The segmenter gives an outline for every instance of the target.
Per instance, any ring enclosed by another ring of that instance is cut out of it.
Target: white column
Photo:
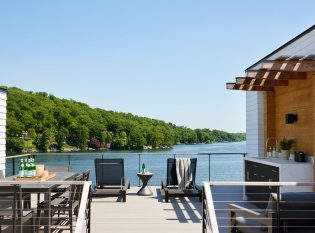
[[[1,89],[0,90],[0,170],[4,171],[5,173],[5,167],[6,161],[5,156],[6,158],[6,118],[7,108],[6,110],[7,104],[7,93],[5,90]]]
[[[246,146],[247,146],[246,150],[249,157],[264,156],[264,97],[263,92],[252,92],[250,91],[246,93],[246,135],[247,141]]]

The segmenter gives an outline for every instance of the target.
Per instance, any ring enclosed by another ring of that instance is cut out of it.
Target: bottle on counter
[[[32,177],[32,174],[30,160],[28,159],[26,159],[25,168],[25,177],[30,178]]]
[[[269,159],[272,155],[272,150],[270,146],[267,151],[267,156]]]
[[[33,161],[32,165],[33,177],[37,176],[36,175],[36,165],[35,158],[33,158],[32,161]]]
[[[272,156],[273,158],[277,158],[278,157],[278,153],[275,147],[272,149]]]
[[[25,169],[24,160],[22,159],[20,160],[19,173],[19,177],[25,177]]]

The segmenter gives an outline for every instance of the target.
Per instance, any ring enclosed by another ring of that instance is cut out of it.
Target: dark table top
[[[138,178],[140,176],[151,176],[151,177],[155,174],[151,173],[137,173]]]
[[[25,184],[21,185],[21,189],[24,191],[32,192],[33,191],[35,192],[43,190],[47,190],[52,189],[61,184],[40,184],[36,183],[38,184]],[[75,172],[55,172],[56,174],[57,175],[48,181],[60,181],[73,180],[76,174],[79,174]],[[16,175],[14,176],[6,177],[5,180],[8,181],[14,181],[14,178],[18,176]]]

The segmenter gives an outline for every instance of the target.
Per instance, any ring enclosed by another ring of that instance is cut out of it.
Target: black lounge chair
[[[124,174],[124,159],[95,159],[96,186],[93,193],[93,197],[122,197],[123,202],[126,202],[126,195],[127,191],[130,187],[129,182],[125,179]]]
[[[197,159],[195,158],[191,159],[191,163],[192,183],[187,189],[183,189],[183,190],[178,188],[178,183],[176,171],[176,159],[170,158],[167,161],[167,179],[161,181],[161,187],[165,194],[165,202],[169,202],[169,197],[198,197],[200,202],[202,201],[202,188],[195,184],[196,171]]]

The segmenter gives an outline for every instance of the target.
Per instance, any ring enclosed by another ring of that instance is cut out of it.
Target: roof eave
[[[313,26],[309,28],[289,41],[280,47],[264,57],[246,69],[245,68],[245,72],[252,69],[254,67],[260,63],[264,60],[266,60],[270,57],[286,47],[302,37],[312,31],[315,30],[315,25],[313,25]]]

